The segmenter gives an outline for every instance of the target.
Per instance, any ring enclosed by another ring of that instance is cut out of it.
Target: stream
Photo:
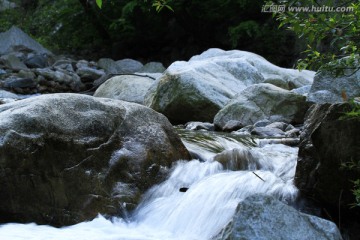
[[[249,137],[218,133],[177,129],[186,147],[195,160],[187,161],[180,160],[175,163],[167,180],[160,184],[151,188],[145,195],[140,205],[127,219],[115,218],[108,220],[100,215],[92,221],[80,223],[69,227],[56,228],[42,225],[9,223],[0,226],[0,240],[6,240],[61,240],[157,240],[161,239],[174,240],[208,240],[213,238],[231,219],[239,202],[251,195],[261,193],[272,195],[284,201],[291,202],[296,198],[298,190],[293,184],[298,149],[264,139],[256,139]]]

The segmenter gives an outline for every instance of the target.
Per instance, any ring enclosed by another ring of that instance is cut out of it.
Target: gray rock
[[[135,60],[130,59],[126,59],[115,61],[111,59],[107,58],[103,58],[98,60],[98,67],[104,69],[106,74],[126,74],[138,72],[143,66],[143,64]]]
[[[308,95],[307,100],[312,103],[316,103],[320,104],[327,103],[337,103],[344,102],[344,100],[336,94],[332,93],[331,91],[325,90],[319,90],[317,91],[312,93]]]
[[[250,52],[234,50],[230,51],[226,51],[219,49],[214,48],[208,50],[200,55],[194,57],[189,60],[214,59],[219,58],[219,57],[231,59],[244,59],[252,65],[261,73],[264,78],[264,82],[272,83],[276,85],[278,84],[284,87],[288,90],[301,87],[312,83],[314,78],[315,72],[306,70],[300,71],[299,70],[282,68],[272,64],[262,57],[256,54]]]
[[[15,94],[14,93],[3,90],[0,89],[0,98],[5,99],[19,99],[19,97]]]
[[[221,232],[215,239],[218,240],[239,240],[237,239],[247,240],[291,239],[292,240],[315,239],[341,240],[342,238],[340,232],[334,223],[317,217],[302,213],[270,196],[259,195],[255,195],[247,198],[238,205],[235,215],[231,221]]]
[[[242,136],[251,136],[251,131],[252,131],[254,127],[253,125],[250,125],[246,126],[236,131],[234,131],[231,133],[237,135]]]
[[[338,218],[341,211],[343,220],[342,225],[347,221],[355,221],[350,219],[355,217],[358,222],[360,211],[355,208],[349,209],[351,204],[356,202],[353,192],[354,186],[352,182],[360,178],[360,169],[356,167],[350,169],[342,166],[345,164],[356,164],[360,162],[359,145],[360,147],[360,131],[358,118],[342,119],[344,113],[351,110],[351,105],[347,104],[316,104],[310,108],[300,138],[301,142],[299,148],[298,161],[295,178],[295,183],[304,196],[309,196],[322,206],[326,206],[332,217]],[[348,217],[342,213],[350,211]]]
[[[17,74],[18,77],[22,78],[26,78],[35,79],[36,77],[35,73],[30,70],[20,70]]]
[[[189,122],[185,124],[186,129],[191,130],[201,130],[214,131],[214,125],[212,123],[204,122]]]
[[[150,62],[146,64],[137,72],[150,73],[163,73],[166,69],[163,65],[162,63],[158,62]]]
[[[359,70],[354,73],[352,69],[348,69],[350,70],[345,70],[344,75],[336,76],[328,70],[324,70],[317,72],[313,82],[312,86],[308,95],[308,101],[316,103],[339,103],[344,102],[343,94],[346,94],[346,98],[349,99],[360,96],[360,72]],[[358,60],[356,64],[355,68],[359,67],[358,66]],[[347,59],[341,59],[340,62]]]
[[[291,92],[305,96],[307,96],[310,91],[311,87],[311,85],[305,85],[305,86],[297,88],[291,90]]]
[[[265,127],[276,128],[277,128],[283,131],[285,131],[285,130],[289,124],[282,122],[274,122],[269,124]]]
[[[122,71],[120,67],[117,65],[115,61],[109,58],[100,58],[97,63],[99,68],[104,69],[105,73],[108,74],[118,74],[123,73],[120,71]]]
[[[237,50],[231,51],[225,51],[218,49],[210,49],[200,55],[192,57],[188,62],[179,61],[172,64],[165,72],[163,77],[155,89],[151,88],[146,99],[146,105],[165,115],[173,122],[204,121],[211,122],[216,113],[232,98],[247,87],[257,83],[261,83],[271,78],[285,79],[285,81],[295,87],[311,84],[314,72],[306,71],[301,72],[291,69],[284,69],[276,66],[270,63],[260,56],[252,53]]]
[[[82,66],[76,70],[77,75],[81,78],[83,82],[87,80],[92,80],[92,81],[97,79],[105,75],[105,74],[104,70],[100,69],[100,70],[90,67]]]
[[[0,68],[0,75],[8,73],[6,71]]]
[[[294,129],[296,128],[289,130],[285,132],[285,137],[292,138],[294,138],[299,137],[300,133],[300,130],[298,129]]]
[[[289,124],[288,124],[285,129],[284,131],[289,131],[295,129],[296,129],[293,125]]]
[[[6,0],[0,0],[0,12],[5,10],[10,9],[16,8],[16,4],[13,2]]]
[[[12,26],[8,31],[1,33],[0,34],[0,55],[12,52],[21,51],[33,52],[38,53],[40,54],[45,53],[49,55],[52,55],[52,53],[30,37],[20,29],[18,27]]]
[[[224,131],[225,131],[229,132],[238,130],[244,127],[243,123],[240,121],[235,120],[231,120],[229,121],[228,121],[222,129]]]
[[[25,61],[26,66],[30,68],[44,68],[49,66],[48,59],[48,58],[47,54],[33,54],[33,55],[28,57]]]
[[[285,136],[285,132],[280,129],[272,127],[265,126],[267,127],[254,127],[256,128],[252,129],[251,134],[254,135],[262,137],[283,137]]]
[[[53,63],[52,67],[54,67],[56,69],[62,69],[71,72],[75,72],[74,67],[74,65],[76,65],[75,61],[71,59],[64,58],[60,58]]]
[[[102,97],[115,99],[138,103],[143,104],[145,95],[152,84],[153,84],[154,80],[150,78],[146,77],[137,76],[129,75],[123,75],[119,76],[116,76],[108,80],[99,87],[94,94],[94,97]]]
[[[250,64],[242,59],[229,59],[222,57],[213,59],[191,60],[188,62],[175,62],[167,69],[163,77],[159,80],[158,85],[150,90],[146,97],[145,104],[155,110],[164,114],[171,120],[175,122],[202,121],[212,122],[214,115],[236,94],[251,84],[262,82],[263,78],[259,72]]]
[[[0,61],[2,61],[5,66],[10,69],[13,70],[17,71],[22,70],[26,70],[28,69],[26,65],[18,59],[15,55],[11,54],[7,55],[1,56]]]
[[[143,68],[143,64],[141,62],[131,59],[123,59],[121,60],[116,61],[116,62],[117,65],[120,70],[119,74],[120,73],[126,74],[129,73],[134,73],[139,71]]]
[[[254,122],[254,127],[264,127],[272,123],[270,121],[266,119],[261,119],[263,120],[260,120],[255,123]]]
[[[223,128],[228,121],[233,120],[241,121],[244,126],[253,124],[260,120],[267,119],[272,122],[279,121],[290,123],[302,123],[307,109],[307,105],[305,101],[305,97],[277,87],[270,84],[263,83],[251,86],[242,91],[222,109],[217,113],[214,119],[214,123],[218,128]]]
[[[7,89],[22,88],[33,88],[37,86],[37,84],[33,79],[29,78],[23,78],[11,77],[2,82],[2,87]]]
[[[139,196],[153,185],[162,181],[168,172],[164,170],[169,168],[176,159],[190,159],[189,154],[171,125],[163,115],[141,105],[110,99],[98,98],[77,94],[48,94],[6,104],[0,106],[0,180],[1,188],[0,221],[9,218],[17,222],[31,222],[61,226],[93,219],[99,213],[109,216],[119,216],[119,206],[127,206],[127,210],[131,210],[140,200]]]
[[[83,85],[80,79],[80,77],[73,72],[71,72],[61,69],[53,70],[49,68],[46,68],[42,69],[35,69],[35,72],[39,75],[45,76],[44,77],[49,80],[57,82],[61,84],[64,84],[70,87],[70,89],[74,90],[75,91],[80,91],[83,87]]]
[[[283,79],[273,79],[269,78],[271,79],[267,79],[263,82],[265,83],[268,83],[284,89],[290,90],[294,88],[294,87],[291,83],[289,84],[288,82]]]
[[[93,67],[89,65],[91,64],[86,60],[79,60],[75,65],[77,69],[85,67],[85,68],[89,67]]]

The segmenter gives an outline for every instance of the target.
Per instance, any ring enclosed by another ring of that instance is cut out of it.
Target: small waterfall
[[[186,239],[209,239],[220,231],[232,217],[239,202],[248,196],[255,193],[265,193],[273,195],[286,200],[291,200],[296,194],[296,190],[291,184],[287,183],[280,179],[272,173],[267,171],[242,171],[240,172],[223,172],[211,175],[192,185],[187,192],[183,193],[179,192],[175,192],[167,197],[154,198],[143,206],[140,209],[136,216],[139,221],[144,224],[165,231],[170,231],[176,236],[182,236]],[[257,175],[261,176],[261,179],[256,176]]]
[[[101,240],[105,239],[120,240],[156,240],[160,239],[177,240],[209,240],[219,232],[231,219],[239,202],[248,196],[258,193],[270,194],[282,200],[291,202],[296,198],[297,190],[293,184],[296,164],[297,148],[292,147],[281,144],[263,144],[257,145],[255,140],[205,132],[188,132],[181,130],[179,132],[186,147],[198,158],[191,161],[179,161],[175,163],[167,180],[151,189],[143,196],[143,200],[131,217],[129,222],[115,218],[110,221],[100,216],[92,221],[58,229],[47,226],[38,226],[34,224],[7,224],[0,227],[0,239],[10,240],[31,239],[73,239],[79,240],[86,239]],[[178,191],[182,188],[188,191]]]

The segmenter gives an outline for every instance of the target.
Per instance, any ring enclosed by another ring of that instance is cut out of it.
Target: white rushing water
[[[0,226],[0,240],[7,240],[64,240],[158,240],[162,239],[175,240],[207,240],[214,236],[227,224],[234,214],[238,203],[246,197],[256,193],[263,193],[272,195],[284,200],[292,201],[296,196],[297,190],[292,183],[295,172],[297,151],[298,149],[280,144],[267,145],[260,147],[251,147],[236,140],[223,137],[206,137],[205,142],[202,137],[189,141],[193,137],[181,135],[186,146],[195,155],[200,156],[201,160],[179,161],[174,166],[171,174],[165,182],[150,189],[129,221],[118,219],[108,220],[100,216],[93,220],[67,227],[57,228],[32,224],[17,224],[11,223]],[[179,188],[188,188],[187,192],[180,192]]]

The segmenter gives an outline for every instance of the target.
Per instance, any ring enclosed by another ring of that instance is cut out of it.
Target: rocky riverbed
[[[358,209],[349,209],[349,205],[355,202],[352,181],[360,178],[359,170],[343,168],[344,163],[360,161],[356,145],[360,145],[359,123],[358,119],[340,119],[341,115],[352,107],[342,97],[342,91],[346,91],[347,99],[360,96],[360,71],[349,76],[332,77],[326,72],[301,71],[277,67],[257,54],[236,50],[210,49],[186,61],[175,62],[166,68],[159,62],[141,63],[132,59],[115,60],[106,58],[90,61],[55,55],[15,27],[0,35],[0,184],[0,221],[32,222],[62,226],[93,219],[99,213],[108,216],[121,216],[137,207],[143,193],[166,178],[173,163],[180,159],[202,158],[198,153],[189,152],[172,126],[180,124],[179,128],[202,132],[225,132],[235,137],[250,137],[274,143],[300,147],[295,177],[295,184],[306,204],[301,204],[300,210],[336,221],[345,236],[355,240],[359,214]],[[230,235],[224,230],[221,234]],[[220,156],[230,156],[226,153]]]

